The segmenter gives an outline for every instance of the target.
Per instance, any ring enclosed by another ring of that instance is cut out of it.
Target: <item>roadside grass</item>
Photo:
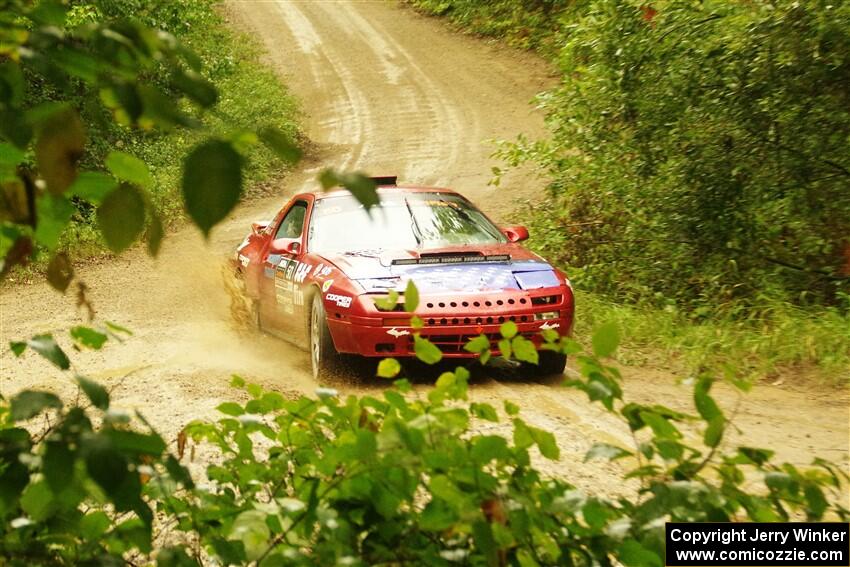
[[[427,15],[446,18],[459,30],[483,36],[497,38],[514,47],[535,50],[548,57],[555,57],[558,49],[558,38],[562,25],[559,17],[570,8],[569,4],[558,5],[554,3],[532,3],[520,0],[402,0],[402,5],[408,5],[417,11]]]
[[[576,322],[575,333],[580,342],[587,342],[593,329],[605,322],[615,321],[620,329],[622,340],[618,357],[623,364],[662,367],[686,375],[698,373],[702,369],[713,370],[735,369],[736,376],[753,380],[784,379],[789,382],[805,379],[817,384],[845,386],[850,382],[850,318],[836,309],[802,310],[785,303],[777,302],[751,311],[745,318],[715,315],[698,320],[681,311],[650,306],[621,304],[599,295],[579,290],[576,294]]]

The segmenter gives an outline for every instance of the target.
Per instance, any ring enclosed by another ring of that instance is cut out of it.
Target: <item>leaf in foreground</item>
[[[119,253],[127,249],[141,233],[144,228],[144,199],[139,191],[135,186],[128,184],[122,184],[107,195],[97,210],[97,217],[98,225],[109,248],[115,253]]]
[[[185,207],[190,217],[206,236],[215,225],[222,220],[237,205],[242,189],[242,158],[229,143],[221,140],[211,140],[201,144],[194,149],[185,160],[182,187]]]
[[[61,408],[63,404],[57,396],[48,392],[28,390],[24,390],[11,399],[10,407],[10,411],[12,419],[17,421],[29,419],[44,410],[50,408]]]

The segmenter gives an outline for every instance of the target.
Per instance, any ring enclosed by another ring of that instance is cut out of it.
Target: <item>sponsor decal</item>
[[[292,281],[286,279],[282,271],[277,271],[275,279],[275,285],[276,297],[278,305],[286,314],[294,314],[294,296],[295,286]]]
[[[294,281],[299,283],[303,282],[311,270],[312,266],[308,264],[299,262],[294,274]]]
[[[340,295],[336,294],[328,293],[325,297],[326,300],[335,303],[338,307],[345,308],[349,308],[353,300],[351,296]]]
[[[539,328],[540,330],[544,330],[555,329],[560,327],[560,323],[554,323],[544,322]]]
[[[327,292],[333,283],[334,279],[327,279],[322,285],[322,291],[323,293]]]
[[[313,271],[313,277],[319,277],[326,276],[330,274],[333,268],[329,266],[325,266],[322,262],[315,267]]]
[[[396,338],[398,338],[402,336],[408,335],[411,333],[407,330],[400,330],[394,327],[387,331],[387,335],[388,334]]]
[[[246,256],[238,253],[238,257],[239,261],[243,267],[247,267],[250,261],[250,259]]]

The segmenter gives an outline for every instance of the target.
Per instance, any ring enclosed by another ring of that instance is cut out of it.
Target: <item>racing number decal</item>
[[[275,275],[276,294],[278,303],[287,314],[293,314],[295,306],[303,306],[303,292],[302,285],[312,269],[314,277],[325,276],[331,273],[332,267],[320,264],[315,267],[311,264],[284,257],[278,265]]]

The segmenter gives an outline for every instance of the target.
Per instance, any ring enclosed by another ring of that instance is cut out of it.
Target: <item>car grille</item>
[[[507,321],[522,322],[529,322],[534,320],[532,315],[519,315],[515,316],[495,316],[455,317],[429,318],[425,320],[428,326],[483,324],[500,324]]]
[[[470,340],[475,338],[480,335],[474,334],[423,334],[423,338],[427,339],[437,346],[443,353],[456,353],[465,352],[464,347]],[[498,341],[502,339],[501,333],[486,333],[485,335],[490,341],[490,349],[494,354],[498,354]],[[531,339],[537,332],[524,332],[519,334],[527,339]],[[409,348],[412,353],[414,340],[412,336],[409,340]]]

